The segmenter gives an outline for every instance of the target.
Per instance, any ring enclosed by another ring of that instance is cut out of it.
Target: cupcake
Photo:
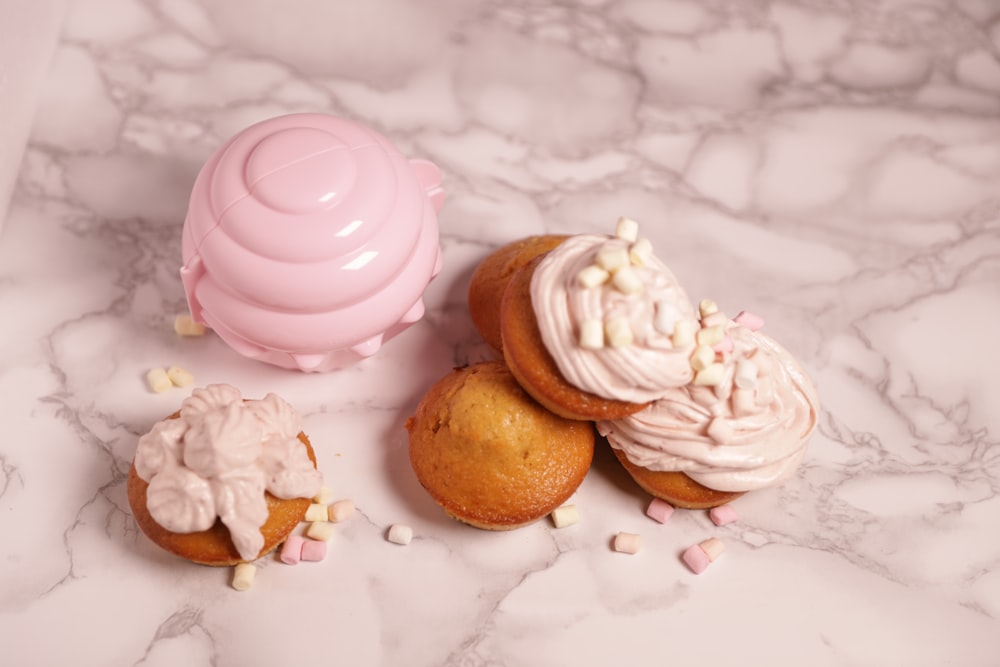
[[[501,361],[493,361],[453,370],[429,389],[407,423],[410,460],[418,481],[450,517],[486,530],[512,530],[540,519],[564,503],[580,485],[590,467],[595,446],[592,424],[557,417],[529,397]]]
[[[502,339],[500,329],[500,307],[503,294],[514,273],[534,258],[545,253],[554,248],[568,237],[560,235],[541,235],[523,238],[503,246],[484,258],[476,268],[471,277],[468,293],[470,317],[476,329],[493,351],[500,356],[502,347]]]
[[[814,385],[795,359],[772,338],[731,320],[704,302],[702,324],[697,336],[699,344],[690,359],[697,374],[689,385],[676,387],[641,411],[617,420],[598,421],[597,430],[606,437],[624,467],[644,490],[674,505],[686,508],[708,508],[723,504],[747,492],[779,484],[794,473],[803,456],[818,416],[818,398]]]
[[[301,418],[287,402],[272,393],[259,400],[244,400],[238,389],[222,383],[195,390],[182,404],[178,412],[153,426],[150,432],[140,438],[128,478],[127,491],[132,512],[142,532],[157,545],[178,556],[204,565],[225,566],[252,561],[274,550],[303,519],[312,497],[319,491],[323,481],[315,466],[315,455],[309,441],[301,429]]]
[[[501,303],[501,329],[504,360],[524,389],[549,410],[570,419],[612,420],[637,412],[672,389],[687,384],[694,376],[688,359],[694,347],[693,336],[698,324],[694,309],[672,272],[654,255],[649,240],[636,238],[636,223],[622,218],[615,236],[585,234],[570,237],[549,252],[532,260],[512,277]]]

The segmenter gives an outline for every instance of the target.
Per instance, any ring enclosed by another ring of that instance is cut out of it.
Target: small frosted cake
[[[614,236],[588,234],[572,236],[519,270],[508,284],[501,306],[501,330],[505,362],[524,389],[552,412],[571,419],[596,420],[617,419],[636,412],[674,388],[687,384],[694,376],[688,359],[694,347],[694,334],[698,327],[695,310],[674,275],[654,254],[649,240],[637,238],[637,224],[623,217]]]
[[[410,462],[420,483],[449,516],[479,528],[495,530],[515,529],[544,517],[567,500],[582,482],[591,464],[594,447],[594,431],[590,423],[564,419],[546,410],[527,395],[500,361],[491,361],[452,371],[428,390],[408,422]]]
[[[303,519],[312,498],[323,484],[315,465],[315,454],[302,429],[300,416],[285,400],[271,393],[261,400],[244,400],[238,389],[222,383],[194,390],[177,413],[154,425],[151,431],[140,438],[128,480],[128,497],[138,526],[154,543],[174,554],[197,563],[220,566],[252,561],[275,549]]]
[[[616,420],[597,422],[597,428],[608,440],[622,464],[640,486],[649,493],[682,508],[707,508],[721,505],[749,491],[779,484],[793,474],[802,458],[817,421],[818,399],[813,383],[792,356],[772,338],[730,319],[704,301],[701,327],[696,335],[699,344],[690,358],[696,376],[690,384],[672,389],[641,412]],[[740,321],[750,321],[755,318],[736,317]]]

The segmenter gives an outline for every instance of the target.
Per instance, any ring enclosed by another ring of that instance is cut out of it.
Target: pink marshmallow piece
[[[665,501],[659,498],[653,498],[646,511],[647,516],[662,524],[668,520],[674,511],[674,507]]]
[[[725,336],[723,340],[713,346],[713,350],[718,353],[726,354],[732,352],[734,348],[734,343],[733,339],[729,336]]]
[[[279,557],[282,562],[291,565],[295,565],[301,560],[304,541],[303,537],[296,535],[291,535],[285,541]]]
[[[696,574],[700,574],[707,569],[711,562],[710,556],[698,545],[696,544],[689,547],[682,555],[682,559],[692,572]]]
[[[327,543],[324,541],[308,539],[303,541],[301,552],[301,557],[302,561],[316,562],[324,560],[327,552]]]
[[[724,505],[712,508],[709,512],[709,516],[712,522],[719,527],[736,521],[740,518],[736,510],[730,505]]]
[[[746,311],[742,311],[733,319],[736,323],[749,329],[752,331],[757,331],[764,326],[764,319],[753,313]]]

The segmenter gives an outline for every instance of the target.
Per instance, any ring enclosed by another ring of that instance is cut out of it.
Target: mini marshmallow
[[[411,541],[413,536],[413,532],[411,527],[403,524],[394,524],[388,529],[387,540],[393,543],[401,545],[408,545]]]
[[[611,273],[631,264],[628,251],[625,247],[607,246],[598,251],[596,257],[596,261],[599,267]]]
[[[166,372],[163,368],[152,368],[146,374],[146,380],[147,384],[152,391],[156,393],[162,393],[171,388],[173,384]]]
[[[691,346],[695,341],[695,336],[698,326],[693,320],[681,319],[675,323],[672,335],[672,344],[674,348],[681,348]]]
[[[175,365],[170,367],[166,371],[166,375],[174,386],[179,387],[186,387],[192,385],[194,382],[193,374],[181,367]]]
[[[354,502],[348,499],[339,500],[330,505],[328,509],[328,520],[331,522],[341,522],[353,515],[355,508]]]
[[[735,386],[742,389],[753,389],[757,384],[758,369],[756,364],[752,361],[748,359],[740,359],[736,364],[735,368],[734,381]]]
[[[693,573],[699,574],[705,571],[711,563],[711,558],[701,546],[696,544],[691,546],[683,552],[682,559]]]
[[[656,330],[662,334],[669,336],[673,335],[675,331],[675,325],[681,318],[681,314],[678,308],[673,304],[668,301],[661,300],[655,303],[655,315],[653,325]]]
[[[598,287],[606,283],[610,276],[609,272],[597,265],[591,265],[579,271],[577,275],[577,282],[583,287],[588,289]]]
[[[638,552],[641,546],[641,535],[624,532],[618,532],[614,539],[614,551],[630,554],[634,554]]]
[[[619,291],[625,294],[632,295],[641,293],[644,287],[643,283],[637,272],[630,267],[623,267],[615,272],[612,278],[612,285]]]
[[[716,526],[722,526],[736,521],[740,518],[737,512],[731,505],[727,504],[712,508],[709,512],[709,517]]]
[[[579,521],[579,513],[575,505],[564,505],[553,510],[550,515],[553,525],[557,528],[561,528],[575,524]]]
[[[732,394],[732,408],[735,416],[741,417],[753,414],[756,410],[755,393],[753,389],[748,389],[736,388]]]
[[[333,491],[329,486],[323,485],[312,499],[313,503],[324,505],[329,505],[333,500]]]
[[[695,349],[690,358],[691,367],[696,371],[702,370],[712,364],[715,360],[716,353],[712,347],[707,345],[698,345]]]
[[[742,311],[734,318],[733,318],[736,323],[752,331],[756,331],[760,329],[764,326],[764,319],[757,315],[746,311]]]
[[[194,321],[189,314],[180,314],[175,317],[174,324],[175,333],[184,336],[201,336],[205,334],[205,328],[204,324]]]
[[[701,321],[701,326],[706,327],[721,326],[724,328],[728,325],[729,319],[725,313],[721,311],[716,311],[702,316]]]
[[[251,588],[255,579],[256,567],[250,563],[241,563],[234,566],[233,578],[231,584],[233,588],[239,591],[245,591]]]
[[[638,222],[623,216],[617,219],[615,236],[631,242],[636,240],[638,232]]]
[[[734,349],[734,342],[732,338],[727,335],[718,343],[713,346],[714,351],[723,354],[731,353]]]
[[[713,300],[707,299],[703,299],[699,304],[699,313],[702,319],[709,315],[719,312],[719,307]]]
[[[629,321],[623,317],[615,317],[608,320],[605,326],[605,334],[608,344],[612,347],[621,347],[629,345],[633,342],[634,336]]]
[[[335,529],[332,523],[325,521],[311,522],[304,535],[312,540],[327,542],[332,539]]]
[[[280,553],[279,557],[282,562],[291,565],[296,565],[301,559],[302,551],[305,540],[302,536],[296,535],[290,535],[285,541]]]
[[[714,562],[725,550],[725,545],[718,537],[712,537],[698,544],[698,546],[708,555],[709,560]]]
[[[709,423],[706,431],[708,436],[714,441],[718,443],[728,441],[732,436],[733,430],[728,420],[723,417],[714,417]]]
[[[725,336],[725,329],[721,326],[711,326],[698,329],[696,336],[696,342],[700,345],[707,345],[712,346],[722,341]]]
[[[604,347],[604,327],[602,322],[598,319],[588,319],[581,323],[578,343],[580,347],[587,349],[600,349]]]
[[[327,542],[312,539],[306,539],[303,543],[301,551],[301,561],[318,562],[325,559],[327,551]]]
[[[724,376],[725,370],[724,364],[716,362],[711,364],[705,368],[696,372],[693,384],[701,386],[715,386],[719,384]]]
[[[674,507],[665,501],[659,498],[653,498],[649,504],[646,511],[647,516],[662,524],[670,518],[674,511]]]
[[[328,510],[326,506],[318,503],[311,503],[307,509],[303,520],[307,522],[328,521]]]
[[[653,256],[653,247],[649,239],[644,238],[638,240],[629,247],[629,257],[632,264],[636,266],[645,266]]]

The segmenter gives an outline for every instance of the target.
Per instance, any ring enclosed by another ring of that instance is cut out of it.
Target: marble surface
[[[1000,6],[991,0],[842,2],[592,0],[560,3],[372,0],[364,3],[246,0],[74,0],[47,76],[0,241],[0,395],[5,425],[0,457],[0,662],[9,665],[218,665],[306,664],[479,666],[621,664],[995,665],[1000,663],[1000,317]],[[449,521],[418,485],[407,462],[404,422],[427,387],[450,368],[488,357],[469,320],[464,297],[470,271],[491,248],[533,232],[607,231],[620,213],[635,217],[694,298],[712,297],[727,311],[752,310],[767,318],[766,330],[798,355],[818,385],[825,409],[804,463],[791,482],[737,500],[740,522],[715,528],[703,512],[678,512],[663,526],[644,517],[645,498],[603,448],[574,499],[583,520],[558,531],[547,520],[511,533],[487,533]],[[427,291],[427,317],[358,367],[324,375],[303,375],[245,361],[212,337],[180,339],[170,325],[186,305],[179,279],[180,230],[193,177],[210,150],[247,124],[279,113],[317,110],[358,118],[385,133],[409,155],[431,159],[443,168],[448,197],[441,215],[444,270]],[[199,384],[229,381],[251,397],[275,390],[301,409],[327,481],[360,512],[338,528],[326,562],[289,567],[265,558],[251,592],[229,588],[230,571],[183,563],[153,546],[137,531],[125,497],[125,475],[140,434],[179,405],[184,389],[153,395],[142,382],[146,369],[173,364],[193,370]],[[678,560],[685,547],[714,535],[727,543],[727,553],[698,577]],[[640,533],[644,548],[632,557],[609,548],[617,531]],[[416,539],[406,548],[387,543],[384,531],[396,522],[412,524]]]

